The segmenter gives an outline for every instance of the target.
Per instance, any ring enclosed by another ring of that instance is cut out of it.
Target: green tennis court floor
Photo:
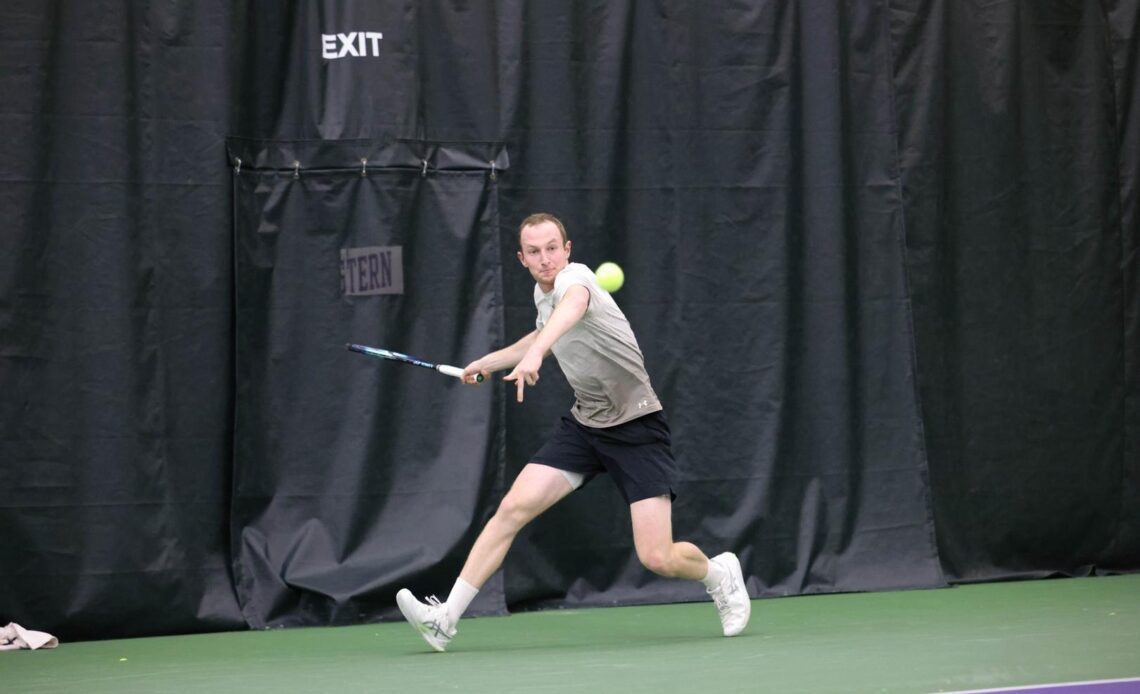
[[[970,585],[940,590],[809,596],[754,601],[752,621],[743,636],[723,639],[711,603],[553,611],[464,620],[449,653],[434,654],[404,622],[334,628],[315,628],[69,643],[51,651],[0,652],[0,690],[20,694],[35,692],[307,692],[588,692],[592,694],[648,692],[832,692],[917,693],[1004,687],[1052,682],[1140,677],[1140,575]]]

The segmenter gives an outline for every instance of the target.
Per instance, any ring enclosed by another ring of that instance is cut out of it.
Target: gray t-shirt
[[[586,286],[590,294],[589,306],[582,318],[554,343],[552,351],[574,392],[577,399],[570,412],[579,423],[592,427],[610,427],[662,409],[644,366],[644,359],[627,319],[609,294],[600,288],[593,272],[583,264],[571,263],[556,276],[553,290],[545,295],[536,284],[534,295],[537,312],[536,327],[541,330],[569,287],[576,285]]]

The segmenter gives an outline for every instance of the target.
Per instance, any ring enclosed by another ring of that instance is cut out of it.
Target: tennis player
[[[645,369],[641,351],[624,314],[586,266],[569,262],[571,247],[563,224],[552,215],[542,213],[529,216],[521,223],[519,260],[536,281],[534,295],[537,312],[536,329],[511,345],[482,357],[464,368],[464,382],[474,383],[476,376],[512,369],[504,378],[516,385],[517,401],[522,403],[526,387],[536,385],[544,357],[553,352],[577,398],[568,416],[521,472],[477,539],[446,602],[432,596],[422,603],[407,589],[400,590],[396,599],[402,614],[435,651],[444,651],[456,634],[456,624],[483,585],[501,565],[516,536],[525,525],[599,473],[608,472],[629,505],[636,553],[644,566],[658,575],[701,581],[715,602],[725,637],[739,634],[748,624],[751,607],[738,558],[728,551],[710,559],[693,543],[673,541],[671,512],[677,473],[671,450],[669,428]]]

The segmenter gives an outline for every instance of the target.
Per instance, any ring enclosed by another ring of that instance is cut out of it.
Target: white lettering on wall
[[[375,57],[380,55],[380,42],[384,35],[380,32],[348,32],[345,33],[321,34],[321,42],[322,58],[328,60],[350,57]]]

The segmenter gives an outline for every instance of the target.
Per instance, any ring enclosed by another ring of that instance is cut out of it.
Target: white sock
[[[446,602],[447,612],[452,625],[456,624],[462,615],[466,610],[478,592],[479,590],[461,578],[456,580]]]
[[[705,577],[701,581],[708,589],[716,588],[727,575],[727,571],[718,563],[711,560],[708,561],[708,571]]]

